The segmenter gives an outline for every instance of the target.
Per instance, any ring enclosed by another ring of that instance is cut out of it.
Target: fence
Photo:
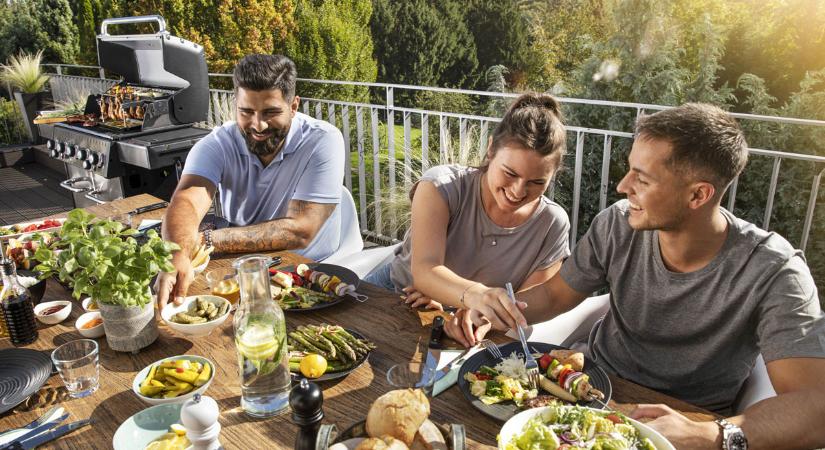
[[[379,103],[316,98],[302,98],[302,112],[336,124],[343,133],[347,157],[344,183],[357,200],[362,234],[381,241],[396,241],[401,235],[392,227],[399,217],[383,217],[382,202],[388,201],[389,193],[406,190],[415,179],[413,171],[424,170],[433,163],[465,162],[473,155],[483,154],[491,128],[500,121],[499,117],[399,106],[393,100],[398,91],[426,92],[438,95],[476,96],[505,102],[516,94],[403,85],[325,80],[299,79],[300,84],[360,86],[369,89],[382,91]],[[587,211],[604,209],[615,197],[612,190],[623,172],[614,158],[629,149],[633,136],[631,130],[615,130],[582,124],[567,126],[572,145],[566,164],[570,169],[558,175],[547,194],[567,208],[571,221],[571,242],[575,243],[588,224],[582,212],[583,201]],[[798,208],[798,216],[787,220],[798,224],[795,235],[784,234],[795,245],[804,250],[808,247],[817,218],[823,217],[819,189],[825,169],[825,157],[772,149],[750,148],[751,161],[741,177],[770,177],[766,192],[760,194],[765,200],[758,218],[751,220],[765,229],[775,229],[777,187],[784,182],[792,183],[804,198],[805,209]],[[51,65],[58,73],[51,78],[56,101],[71,91],[89,92],[104,90],[116,80],[106,80],[103,70],[95,67]],[[649,111],[668,109],[667,106],[570,98],[558,98],[566,107],[608,108],[612,111],[637,116]],[[232,91],[212,88],[209,115],[205,126],[212,127],[234,118],[234,97]],[[825,130],[825,121],[742,114],[732,114],[743,123],[775,124]],[[729,210],[735,211],[740,187],[739,177],[731,186],[724,203]],[[89,71],[99,70],[98,78],[65,75],[66,68],[79,68]],[[793,167],[793,179],[780,179],[783,167]],[[761,168],[767,161],[770,173],[756,174],[750,172]],[[598,168],[588,167],[584,159],[601,160]],[[209,74],[212,80],[230,77],[226,74]],[[598,171],[598,177],[585,176],[585,171]],[[586,193],[598,192],[597,201]],[[808,179],[800,179],[799,173],[811,175]],[[745,215],[754,216],[754,211],[744,211]]]

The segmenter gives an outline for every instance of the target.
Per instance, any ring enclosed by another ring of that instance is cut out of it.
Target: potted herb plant
[[[72,287],[74,297],[78,299],[85,294],[96,300],[99,305],[109,347],[117,351],[136,352],[154,342],[158,335],[153,302],[149,287],[154,276],[160,271],[172,271],[171,254],[179,248],[176,244],[162,240],[154,229],[147,232],[145,242],[139,243],[134,235],[138,232],[114,220],[101,220],[80,208],[70,212],[59,233],[59,238],[48,248],[39,248],[34,257],[41,262],[36,268],[43,278],[55,275],[63,282],[68,282]]]
[[[44,90],[49,77],[41,72],[41,65],[42,51],[33,55],[24,53],[10,57],[7,65],[2,65],[0,79],[11,85],[28,133],[32,143],[37,143],[39,137],[37,127],[32,123],[42,105]]]

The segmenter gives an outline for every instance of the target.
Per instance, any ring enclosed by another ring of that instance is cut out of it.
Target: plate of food
[[[500,431],[498,449],[503,450],[517,450],[539,448],[559,448],[566,444],[569,448],[586,449],[620,448],[642,450],[675,450],[673,445],[658,432],[646,425],[627,417],[622,413],[579,406],[557,404],[521,412],[507,421]]]
[[[155,450],[170,448],[190,448],[191,444],[186,436],[186,429],[181,425],[180,412],[183,404],[162,404],[145,409],[135,414],[122,423],[115,433],[112,439],[112,445],[115,450],[144,450],[148,449]]]
[[[312,311],[332,306],[339,303],[349,296],[359,301],[365,301],[367,297],[356,292],[360,280],[356,274],[347,268],[330,264],[316,263],[314,264],[302,264],[275,269],[270,269],[272,292],[273,300],[277,301],[285,312],[299,312]]]
[[[299,326],[288,333],[287,344],[288,343],[290,371],[294,377],[306,377],[318,382],[340,378],[345,376],[365,363],[371,351],[375,349],[375,344],[369,341],[366,337],[354,330],[344,328],[337,325],[322,324],[316,325]]]
[[[574,404],[600,409],[611,397],[612,387],[606,373],[591,361],[586,361],[582,353],[545,343],[528,342],[528,346],[532,350],[542,372],[540,389],[529,390],[520,342],[510,342],[499,347],[504,358],[496,359],[487,351],[477,353],[468,359],[461,367],[458,378],[459,388],[470,403],[484,414],[501,421],[506,421],[522,410],[544,406],[551,403]]]
[[[31,233],[41,231],[53,231],[59,229],[66,219],[47,219],[39,221],[19,223],[13,225],[0,227],[0,240],[7,240],[13,238],[17,238],[27,233]]]

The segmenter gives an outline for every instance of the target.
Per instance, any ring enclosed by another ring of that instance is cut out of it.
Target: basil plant
[[[126,307],[150,304],[152,299],[148,288],[155,275],[160,271],[169,272],[175,270],[170,261],[172,253],[180,248],[177,244],[163,241],[154,229],[146,233],[147,242],[139,244],[134,236],[138,231],[127,227],[117,221],[97,219],[91,214],[81,209],[76,209],[70,212],[59,233],[59,238],[49,247],[40,247],[35,254],[35,260],[42,262],[34,269],[41,273],[41,278],[57,275],[62,282],[67,282],[72,286],[74,299],[78,299],[85,293],[101,303]]]

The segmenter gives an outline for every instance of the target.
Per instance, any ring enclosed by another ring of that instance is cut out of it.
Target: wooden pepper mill
[[[298,385],[292,388],[289,397],[289,403],[292,410],[292,421],[300,428],[294,445],[295,450],[314,450],[316,446],[316,441],[319,428],[324,415],[322,407],[323,403],[323,394],[318,385],[303,378]]]

